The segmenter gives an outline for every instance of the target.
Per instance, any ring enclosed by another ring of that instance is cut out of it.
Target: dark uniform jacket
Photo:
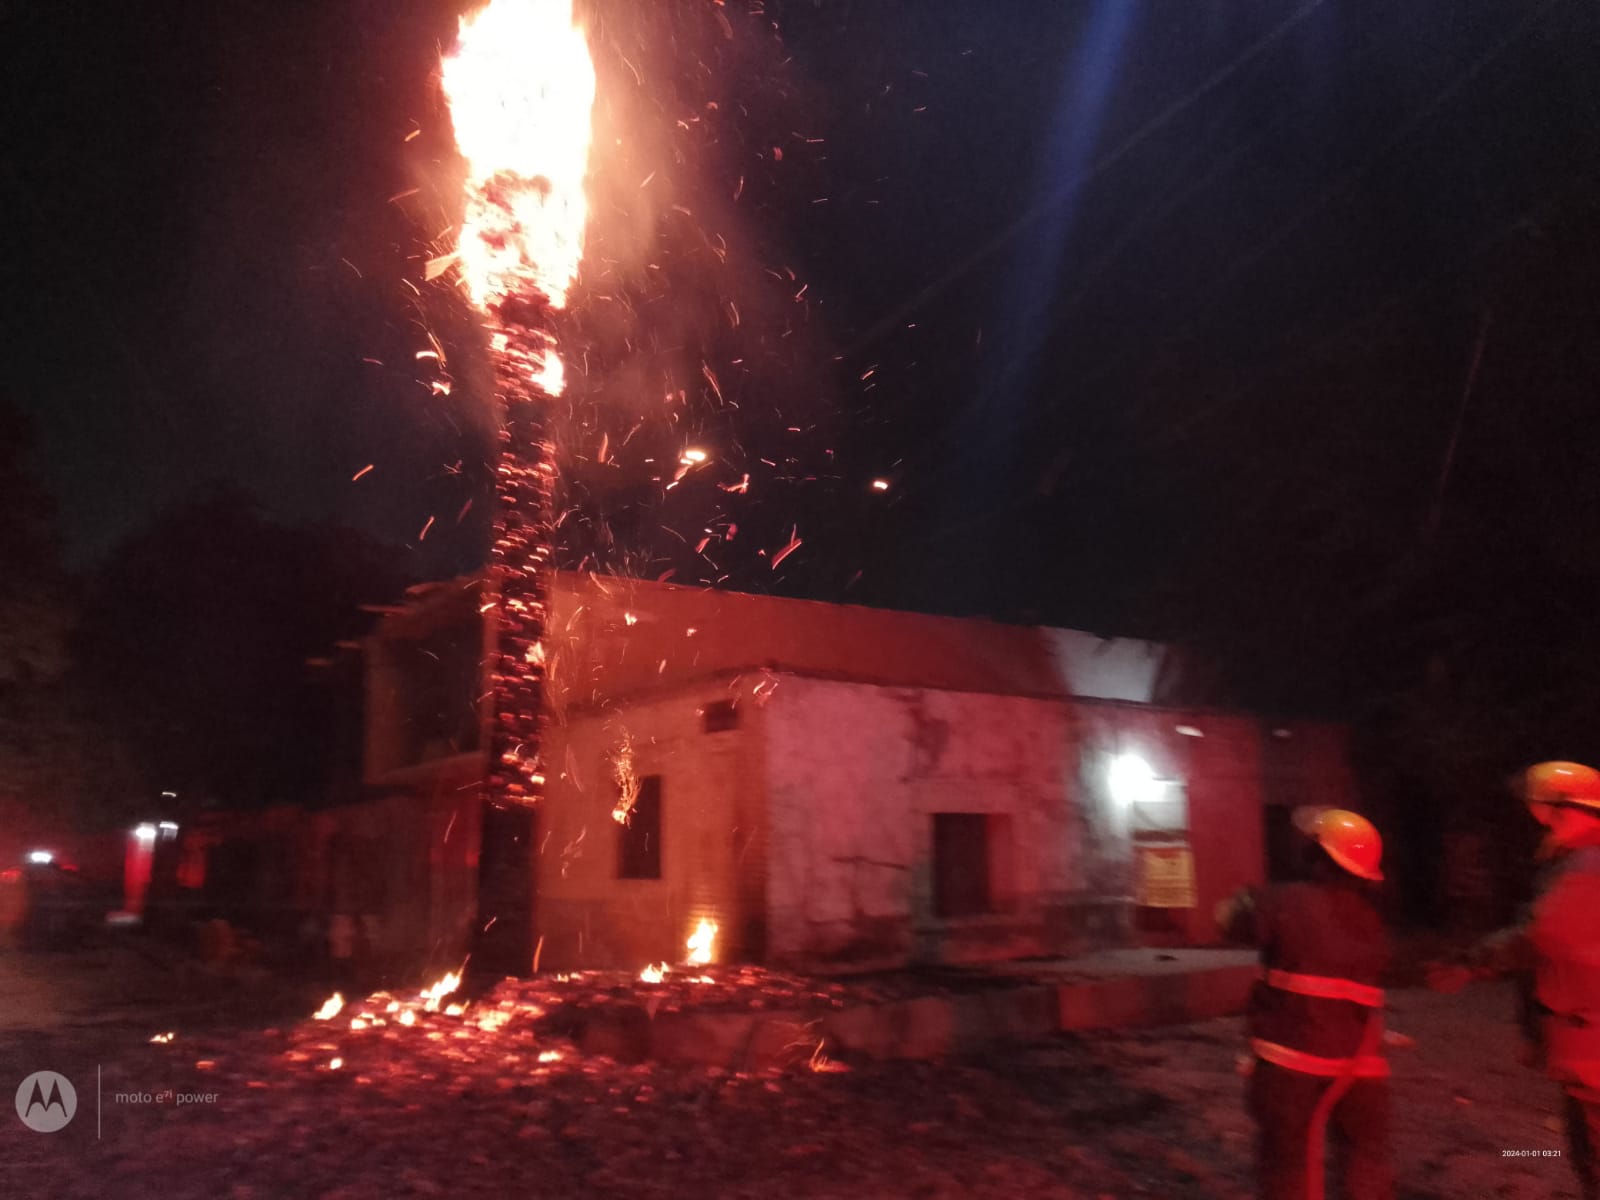
[[[1257,895],[1252,933],[1260,948],[1263,968],[1340,979],[1379,988],[1391,953],[1381,914],[1356,884],[1309,882],[1273,886]],[[1351,1001],[1299,995],[1262,982],[1256,984],[1248,1013],[1251,1036],[1324,1058],[1344,1058],[1358,1053],[1373,1010]]]
[[[1534,1010],[1539,1018],[1539,1041],[1552,1074],[1570,1079],[1600,1080],[1600,845],[1568,852],[1542,873],[1539,890],[1522,923],[1482,943],[1473,958],[1480,965],[1504,974],[1531,967],[1534,978]]]

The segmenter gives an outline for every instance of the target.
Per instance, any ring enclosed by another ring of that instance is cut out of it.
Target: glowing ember
[[[342,1068],[343,1064],[343,1059],[339,1057],[334,1057],[328,1064],[329,1070],[337,1070]]]
[[[620,824],[628,824],[640,790],[640,782],[634,768],[632,736],[623,728],[611,753],[611,775],[617,789],[617,799],[612,812],[613,819]],[[633,624],[637,618],[627,613],[629,624]]]
[[[328,998],[317,1012],[313,1014],[315,1020],[328,1020],[338,1015],[344,1006],[345,1002],[341,994],[336,992]]]
[[[685,465],[696,465],[704,463],[707,459],[707,454],[704,450],[694,449],[689,449],[684,452],[680,461]]]
[[[874,491],[881,492],[887,492],[891,486],[886,479],[873,479],[871,486]]]
[[[155,1044],[168,1044],[174,1039],[175,1035],[172,1031],[155,1035],[150,1039],[150,1043]]]
[[[773,555],[770,567],[775,570],[785,559],[803,544],[803,540],[799,537],[797,529],[792,531],[790,541]]]
[[[816,1048],[808,1061],[808,1068],[815,1073],[844,1073],[850,1070],[848,1066],[830,1058],[824,1052],[824,1042],[819,1042]]]
[[[642,982],[654,984],[663,982],[669,971],[668,964],[664,963],[648,965],[640,974],[639,978]]]
[[[442,83],[450,108],[459,149],[467,164],[468,203],[459,243],[460,263],[471,294],[479,305],[534,290],[561,308],[582,259],[587,210],[584,184],[588,169],[596,75],[583,31],[574,23],[571,0],[495,0],[488,7],[461,20],[457,44],[442,62]]]
[[[563,1057],[560,1051],[556,1050],[541,1051],[537,1058],[540,1063],[547,1063],[560,1061]]]
[[[416,1021],[416,1014],[411,1010],[407,1009],[399,1014],[399,1021],[401,1025],[409,1027],[415,1025]]]
[[[461,981],[460,973],[448,972],[444,977],[420,994],[419,999],[423,1001],[425,1011],[438,1012],[442,998],[454,992],[459,988]]]
[[[719,926],[716,922],[702,919],[687,942],[689,953],[688,962],[697,965],[704,965],[713,962],[714,945]]]

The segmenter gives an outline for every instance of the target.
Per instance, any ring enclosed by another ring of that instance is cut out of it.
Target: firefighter
[[[1296,822],[1309,837],[1306,880],[1243,893],[1223,905],[1217,916],[1231,938],[1259,945],[1263,971],[1253,993],[1248,1017],[1253,1056],[1248,1065],[1248,1104],[1257,1123],[1259,1188],[1264,1200],[1319,1200],[1323,1196],[1325,1135],[1330,1124],[1345,1144],[1345,1188],[1350,1200],[1391,1200],[1394,1187],[1389,1148],[1388,1064],[1381,1054],[1383,993],[1379,981],[1389,962],[1388,937],[1372,893],[1382,876],[1380,835],[1368,820],[1347,810],[1331,809],[1301,813]]]
[[[1429,976],[1430,987],[1454,992],[1473,978],[1503,978],[1531,972],[1533,983],[1525,1029],[1531,1040],[1525,1059],[1542,1064],[1563,1089],[1569,1152],[1584,1200],[1600,1200],[1600,772],[1578,763],[1548,761],[1529,768],[1520,779],[1520,790],[1532,816],[1548,830],[1538,854],[1541,865],[1535,898],[1519,923],[1477,943],[1462,964],[1434,967]]]

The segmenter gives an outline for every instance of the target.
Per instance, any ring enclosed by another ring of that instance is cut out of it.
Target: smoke
[[[582,9],[599,79],[589,245],[564,338],[572,385],[558,430],[566,517],[560,539],[564,565],[699,584],[768,585],[771,549],[787,537],[795,485],[815,481],[826,465],[816,447],[828,415],[826,342],[800,270],[789,263],[773,202],[805,184],[806,155],[794,132],[804,124],[805,91],[790,77],[775,27],[755,12],[734,13],[705,0],[638,5],[622,0],[596,0]]]
[[[816,501],[828,488],[834,429],[833,362],[818,303],[788,245],[793,213],[815,190],[823,146],[805,133],[814,98],[792,70],[775,24],[754,4],[735,12],[712,0],[579,0],[576,16],[586,30],[597,74],[586,252],[559,329],[568,385],[550,424],[559,468],[557,562],[565,567],[693,584],[802,591],[819,541],[807,533]],[[431,102],[407,148],[412,185],[401,202],[419,232],[412,251],[407,341],[440,352],[416,370],[436,417],[457,425],[463,461],[451,467],[436,537],[470,543],[477,562],[487,556],[495,447],[493,387],[478,320],[454,271],[439,269],[452,250],[462,207],[462,173],[434,71]],[[772,559],[798,526],[806,547],[773,570]],[[478,498],[465,511],[457,496]]]

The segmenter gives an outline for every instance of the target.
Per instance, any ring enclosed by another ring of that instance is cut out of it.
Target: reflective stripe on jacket
[[[1292,1071],[1324,1078],[1333,1078],[1348,1075],[1357,1079],[1384,1078],[1390,1075],[1390,1064],[1378,1054],[1364,1054],[1343,1058],[1328,1058],[1312,1055],[1257,1038],[1252,1040],[1252,1050],[1262,1060]]]
[[[1256,906],[1255,931],[1265,974],[1253,993],[1249,1015],[1250,1034],[1262,1043],[1321,1060],[1347,1060],[1361,1053],[1377,1003],[1381,1004],[1380,980],[1389,958],[1389,945],[1381,917],[1358,883],[1341,881],[1285,884],[1264,890]]]

